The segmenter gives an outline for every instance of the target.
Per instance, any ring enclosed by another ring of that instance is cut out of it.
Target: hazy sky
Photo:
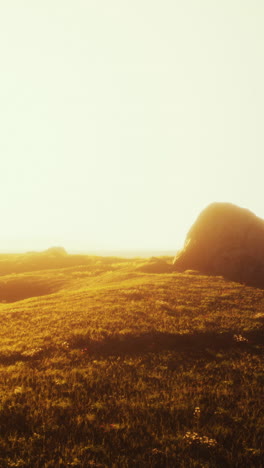
[[[0,120],[0,161],[1,177],[0,192],[1,214],[0,250],[18,250],[43,249],[53,245],[62,245],[68,250],[85,249],[150,248],[175,249],[182,244],[187,230],[200,211],[212,201],[229,201],[251,209],[264,218],[263,189],[264,167],[264,0],[0,0],[0,51],[1,55]]]

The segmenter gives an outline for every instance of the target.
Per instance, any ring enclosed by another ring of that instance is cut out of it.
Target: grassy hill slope
[[[0,466],[7,467],[162,467],[224,467],[261,466],[264,453],[263,440],[264,417],[262,405],[264,381],[263,369],[264,291],[215,277],[201,276],[197,272],[173,273],[152,273],[153,260],[69,256],[61,258],[62,264],[42,262],[39,269],[36,262],[30,271],[30,260],[26,259],[27,268],[18,269],[19,259],[16,255],[0,273],[0,365],[1,369],[0,438]]]

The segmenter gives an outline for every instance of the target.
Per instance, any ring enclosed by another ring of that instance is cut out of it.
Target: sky
[[[0,0],[0,178],[0,202],[1,214],[0,251],[42,250],[55,245],[65,246],[67,251],[109,249],[151,249],[174,250],[182,246],[187,231],[201,210],[213,201],[228,201],[247,208],[264,218],[263,191],[264,157],[264,27],[264,2],[258,0],[110,0]]]

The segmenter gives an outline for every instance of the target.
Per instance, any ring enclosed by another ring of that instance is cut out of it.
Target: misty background
[[[143,249],[174,250],[181,246],[187,230],[201,210],[212,201],[229,201],[245,207],[264,217],[262,180],[263,168],[264,51],[263,2],[256,0],[188,1],[112,0],[47,0],[43,2],[11,0],[0,4],[0,20],[1,83],[0,92],[0,190],[1,218],[0,251],[43,249],[53,245],[62,245],[69,251]]]

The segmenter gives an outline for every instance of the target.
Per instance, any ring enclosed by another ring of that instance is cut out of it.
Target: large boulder
[[[258,286],[264,286],[264,221],[248,210],[234,205],[230,203],[213,203],[206,208],[201,213],[189,231],[187,235],[184,247],[176,256],[174,260],[174,270],[183,271],[187,269],[195,269],[208,274],[222,275],[230,279]]]

